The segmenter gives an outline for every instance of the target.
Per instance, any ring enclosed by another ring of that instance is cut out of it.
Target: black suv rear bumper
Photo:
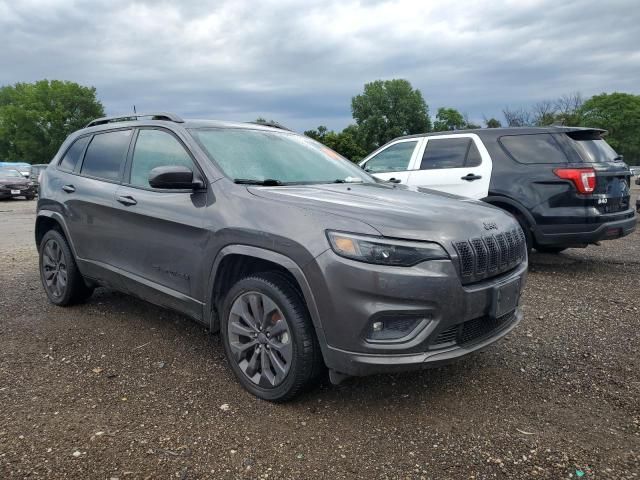
[[[631,234],[636,228],[637,220],[632,209],[625,213],[626,218],[602,222],[602,223],[540,225],[535,230],[535,239],[537,244],[547,246],[559,246],[563,247],[578,246],[583,246],[601,241],[619,238]]]

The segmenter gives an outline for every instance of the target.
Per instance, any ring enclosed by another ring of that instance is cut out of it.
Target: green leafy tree
[[[579,112],[583,126],[603,128],[609,132],[606,138],[607,142],[619,153],[623,155],[626,163],[636,165],[640,164],[640,95],[614,92],[610,94],[605,93],[591,97],[581,107]]]
[[[438,109],[433,126],[434,131],[441,131],[460,130],[466,128],[466,122],[463,115],[457,110],[453,108],[446,108],[442,107]]]
[[[502,126],[501,122],[495,118],[485,119],[485,124],[487,128],[501,128]]]
[[[392,80],[379,80],[365,84],[363,93],[352,98],[352,114],[358,128],[358,144],[368,153],[395,137],[410,134],[430,132],[431,124],[428,113],[428,107],[419,89],[413,89],[409,81],[402,79],[394,79]]]
[[[315,130],[309,130],[304,132],[305,135],[314,139],[332,149],[351,161],[356,162],[365,157],[368,152],[360,146],[357,140],[358,134],[358,129],[356,125],[350,125],[341,132],[330,131],[324,126],[320,126]]]
[[[20,83],[0,88],[0,160],[23,161],[30,163],[46,163],[50,161],[68,135],[74,131],[84,127],[88,122],[98,117],[104,116],[104,109],[101,103],[97,100],[95,88],[82,86],[73,82],[54,80],[43,80],[33,83]]]

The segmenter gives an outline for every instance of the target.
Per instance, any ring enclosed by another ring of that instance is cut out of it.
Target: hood
[[[30,181],[29,179],[22,177],[0,177],[0,184],[5,185],[27,185]]]
[[[496,233],[513,228],[518,224],[510,215],[485,203],[462,197],[444,194],[431,190],[381,184],[325,184],[321,185],[270,187],[248,187],[251,193],[260,197],[292,204],[302,208],[311,209],[351,218],[367,223],[386,237],[430,241],[445,243],[485,235],[490,232]]]

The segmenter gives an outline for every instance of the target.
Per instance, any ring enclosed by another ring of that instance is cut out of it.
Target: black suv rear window
[[[59,164],[59,167],[64,170],[73,171],[83,153],[86,146],[91,136],[86,136],[80,138],[75,141],[67,151],[62,159]]]
[[[558,143],[551,134],[528,134],[524,135],[516,135],[502,136],[499,141],[502,145],[513,158],[520,163],[529,164],[550,164],[567,163],[567,158],[565,154]]]
[[[83,175],[109,180],[117,180],[119,176],[121,166],[125,159],[129,147],[132,131],[130,130],[120,130],[95,135],[87,150],[81,171]]]
[[[568,132],[567,135],[570,139],[570,141],[579,154],[582,161],[591,163],[604,162],[615,162],[623,159],[601,136],[601,132],[592,130],[581,130],[574,132]]]

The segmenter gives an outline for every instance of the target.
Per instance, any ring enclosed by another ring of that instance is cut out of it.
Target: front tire
[[[87,286],[77,267],[74,257],[64,236],[55,230],[49,230],[42,238],[39,251],[39,263],[41,279],[46,295],[52,303],[59,306],[67,306],[82,302],[90,297],[93,292],[93,288]]]
[[[306,306],[299,292],[286,276],[275,272],[267,272],[244,278],[237,282],[225,296],[222,310],[221,333],[227,359],[234,374],[245,389],[259,398],[274,402],[284,402],[294,397],[310,384],[318,370],[317,366],[321,361],[320,350]]]

